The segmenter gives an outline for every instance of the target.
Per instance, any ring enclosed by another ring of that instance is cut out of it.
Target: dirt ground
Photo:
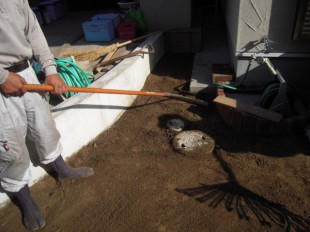
[[[49,176],[31,188],[32,194],[46,218],[47,224],[43,231],[47,232],[124,231],[158,231],[162,232],[199,231],[310,231],[310,171],[309,141],[301,134],[270,136],[262,136],[239,133],[224,123],[213,105],[202,107],[179,101],[161,98],[141,96],[112,127],[103,133],[67,162],[73,166],[84,165],[94,167],[95,175],[87,179],[58,182]],[[177,93],[188,81],[191,75],[193,55],[165,55],[147,80],[144,89],[152,91],[157,90]],[[202,153],[193,157],[182,155],[174,150],[171,145],[171,140],[176,132],[169,131],[166,126],[167,120],[175,117],[183,119],[186,123],[185,130],[200,130],[212,137],[216,144],[216,151],[210,154]],[[0,210],[0,231],[7,232],[26,231],[21,222],[21,214],[15,205],[11,204]]]

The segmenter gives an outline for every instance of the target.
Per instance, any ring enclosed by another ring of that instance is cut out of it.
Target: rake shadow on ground
[[[202,184],[198,187],[182,189],[176,189],[176,191],[184,194],[190,197],[195,197],[195,200],[201,203],[209,203],[208,207],[215,209],[222,203],[224,203],[226,210],[232,212],[234,209],[240,219],[249,220],[252,213],[262,226],[272,227],[274,225],[278,226],[288,231],[310,231],[310,222],[302,217],[291,212],[284,206],[269,200],[240,185],[234,174],[222,157],[220,149],[215,149],[214,155],[221,166],[228,176],[228,182],[210,185]]]

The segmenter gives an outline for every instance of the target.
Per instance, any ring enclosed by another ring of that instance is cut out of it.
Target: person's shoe
[[[17,199],[17,202],[20,207],[22,213],[23,221],[24,226],[29,230],[30,230],[34,231],[44,227],[46,224],[46,222],[40,211],[38,207],[32,198],[30,192],[28,185],[25,185],[20,191],[16,192],[9,192],[9,194]]]
[[[94,174],[94,172],[92,168],[88,167],[82,167],[72,168],[68,166],[67,165],[63,159],[61,155],[56,159],[56,160],[46,165],[53,170],[51,171],[55,172],[58,179],[70,179],[85,178],[90,176]]]

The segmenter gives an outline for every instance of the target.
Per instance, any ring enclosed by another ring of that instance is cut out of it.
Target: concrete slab
[[[216,95],[216,88],[212,85],[213,81],[213,75],[212,68],[213,64],[228,64],[229,62],[228,58],[226,54],[218,53],[202,52],[198,52],[200,53],[196,53],[193,66],[191,79],[190,86],[190,92],[199,95],[200,97],[207,98],[205,99],[211,98]]]

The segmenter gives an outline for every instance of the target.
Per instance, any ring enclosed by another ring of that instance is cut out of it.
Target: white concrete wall
[[[105,131],[117,121],[126,110],[126,108],[132,104],[137,95],[101,94],[79,93],[72,97],[52,108],[52,113],[61,136],[61,141],[64,147],[62,155],[65,158],[72,156],[94,139],[101,133]],[[162,35],[158,34],[149,38],[139,46],[136,50],[143,48],[146,44],[152,44],[155,50],[155,54],[146,54],[132,57],[124,60],[103,76],[99,78],[96,82],[92,83],[90,87],[112,89],[139,90],[143,87],[147,77],[158,61],[164,53],[164,48]],[[42,179],[47,174],[41,167],[32,165],[31,170],[32,176],[31,185]],[[8,202],[8,198],[6,194],[0,192],[0,208]],[[30,150],[34,151],[32,146]]]
[[[164,29],[168,28],[173,29],[182,29],[191,27],[191,0],[158,0],[154,1],[144,0],[139,0],[141,9],[144,13],[145,18],[148,26],[148,29],[153,30]]]

